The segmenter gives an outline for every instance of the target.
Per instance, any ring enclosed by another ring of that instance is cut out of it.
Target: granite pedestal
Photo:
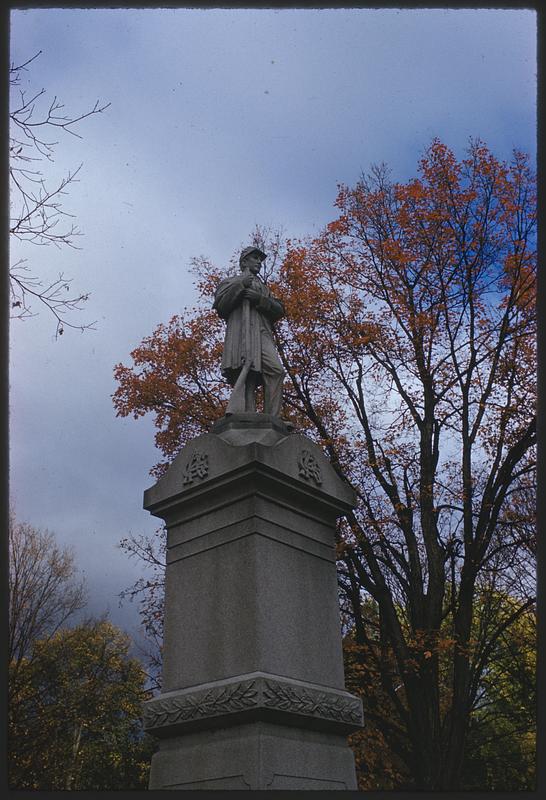
[[[182,449],[158,484],[145,491],[144,508],[166,521],[168,532],[162,694],[145,704],[144,729],[160,739],[160,750],[153,756],[150,783],[151,789],[356,789],[354,759],[345,738],[362,725],[361,701],[345,691],[343,668],[334,544],[335,521],[355,505],[354,492],[339,478],[320,449],[306,437],[293,432],[277,418],[262,414],[236,414],[217,421],[211,433],[199,436]]]

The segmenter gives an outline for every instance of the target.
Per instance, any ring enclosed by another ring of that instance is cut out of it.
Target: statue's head
[[[266,254],[257,247],[252,246],[243,249],[240,255],[239,263],[241,270],[248,269],[255,274],[258,274],[261,267],[261,263],[265,260]]]

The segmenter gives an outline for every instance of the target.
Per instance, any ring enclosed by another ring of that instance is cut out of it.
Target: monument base
[[[256,722],[238,726],[197,732],[169,739],[161,743],[161,750],[153,756],[149,788],[154,789],[203,790],[207,789],[230,790],[273,790],[290,789],[313,790],[357,790],[353,755],[347,746],[345,736],[319,731],[296,729],[281,725],[263,722]]]
[[[313,789],[356,790],[354,758],[345,737],[362,726],[362,701],[345,690],[335,555],[335,520],[355,506],[354,491],[342,481],[315,442],[292,431],[285,421],[269,415],[240,413],[217,420],[210,433],[197,437],[181,450],[163,477],[145,493],[145,507],[167,523],[168,543],[165,593],[165,636],[162,693],[145,704],[144,728],[161,742],[152,759],[150,789]]]

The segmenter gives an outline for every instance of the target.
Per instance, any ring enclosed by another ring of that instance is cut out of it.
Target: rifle
[[[240,413],[246,411],[245,393],[246,381],[252,362],[250,355],[251,348],[250,343],[250,301],[245,298],[242,302],[242,309],[243,325],[242,354],[241,359],[242,367],[233,388],[225,413],[226,415],[236,413]],[[244,270],[247,275],[249,270]]]

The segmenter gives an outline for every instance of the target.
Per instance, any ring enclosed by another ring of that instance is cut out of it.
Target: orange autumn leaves
[[[535,298],[534,208],[536,188],[526,157],[516,152],[511,166],[498,161],[480,141],[471,144],[467,157],[459,162],[445,145],[435,139],[419,163],[419,176],[404,184],[391,182],[386,166],[375,167],[352,188],[340,186],[335,204],[340,214],[317,238],[301,242],[287,241],[277,270],[270,280],[273,293],[282,298],[288,315],[277,327],[277,344],[291,379],[286,381],[286,415],[309,431],[308,409],[311,398],[320,406],[322,420],[336,420],[319,438],[354,435],[349,419],[360,404],[349,388],[364,369],[370,384],[386,372],[407,396],[408,406],[420,412],[420,400],[411,383],[427,378],[434,381],[440,399],[457,389],[457,370],[466,371],[472,349],[479,364],[476,384],[487,381],[487,367],[495,352],[491,334],[498,328],[500,311],[508,310],[506,323],[513,344],[508,360],[534,358],[534,345],[528,331]],[[210,308],[216,284],[227,273],[202,259],[195,264],[200,306],[161,325],[132,352],[132,366],[117,365],[114,373],[119,386],[113,397],[119,416],[154,414],[157,430],[156,445],[170,461],[179,447],[221,415],[229,390],[219,372],[224,325]]]
[[[148,413],[155,414],[156,445],[168,460],[155,466],[153,474],[159,476],[182,445],[205,430],[211,421],[221,415],[227,395],[225,386],[219,373],[222,343],[221,332],[222,324],[215,312],[203,310],[191,316],[187,314],[176,315],[166,324],[162,324],[131,353],[133,364],[129,367],[119,364],[114,368],[114,376],[119,385],[114,395],[114,403],[118,415],[138,417]]]

